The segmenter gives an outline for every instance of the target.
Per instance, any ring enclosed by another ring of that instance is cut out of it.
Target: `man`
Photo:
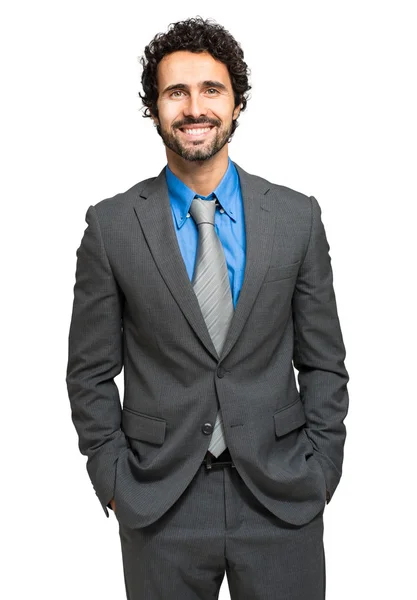
[[[173,24],[166,34],[156,36],[145,50],[142,79],[145,116],[151,117],[166,148],[167,164],[159,175],[139,183],[129,190],[87,208],[87,226],[78,251],[67,377],[73,419],[93,486],[107,516],[110,506],[118,518],[127,596],[132,600],[217,598],[225,572],[232,600],[318,600],[325,597],[325,560],[323,544],[323,513],[341,478],[348,397],[344,346],[337,313],[328,245],[318,200],[248,173],[228,158],[228,146],[250,89],[243,52],[233,37],[218,24],[198,18]],[[124,367],[123,407],[114,379]],[[298,372],[299,392],[296,385],[293,364]]]

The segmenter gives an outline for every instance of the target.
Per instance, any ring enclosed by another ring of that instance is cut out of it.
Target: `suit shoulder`
[[[312,197],[306,194],[283,185],[271,181],[266,178],[251,174],[250,179],[251,184],[262,193],[266,195],[275,206],[282,218],[283,211],[303,227],[307,227],[311,220],[312,202]]]
[[[272,192],[283,201],[283,199],[290,203],[298,205],[302,207],[310,207],[311,203],[310,196],[302,192],[293,189],[284,185],[275,183],[265,180],[270,187]]]
[[[300,203],[310,205],[310,196],[302,192],[293,189],[289,187],[278,184],[272,184],[275,191],[286,198],[291,201]]]
[[[111,197],[102,200],[93,205],[99,217],[111,218],[122,213],[126,210],[129,210],[135,200],[139,195],[144,187],[154,180],[157,177],[151,177],[137,183],[127,190],[119,193]]]
[[[266,194],[270,195],[280,201],[285,201],[290,204],[298,206],[301,208],[309,208],[311,205],[311,200],[309,195],[280,184],[275,183],[264,177],[254,174],[245,172],[239,167],[245,176],[249,176],[250,184],[261,191],[261,190]]]

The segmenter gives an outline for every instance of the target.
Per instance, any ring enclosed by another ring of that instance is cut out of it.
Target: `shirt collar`
[[[178,230],[185,223],[192,201],[197,193],[183,183],[170,169],[166,164],[166,178],[171,205],[173,210],[176,223]],[[237,220],[238,211],[236,204],[238,196],[236,192],[239,190],[239,177],[235,166],[229,156],[228,161],[228,167],[222,179],[218,185],[213,191],[223,209],[233,221]],[[207,200],[211,195],[202,197]]]

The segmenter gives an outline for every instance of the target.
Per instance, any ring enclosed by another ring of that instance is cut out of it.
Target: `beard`
[[[173,131],[163,129],[158,125],[157,130],[162,139],[165,146],[177,154],[184,159],[190,161],[201,161],[208,160],[223,148],[231,136],[233,127],[233,122],[227,127],[221,128],[221,122],[213,120],[209,121],[205,120],[194,120],[191,124],[190,122],[178,124],[173,124]],[[216,129],[215,134],[210,141],[204,140],[199,140],[186,142],[181,140],[179,136],[176,132],[180,127],[191,126],[194,124],[202,124],[213,125]]]

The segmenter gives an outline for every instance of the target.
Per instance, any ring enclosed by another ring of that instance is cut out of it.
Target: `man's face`
[[[160,119],[153,118],[158,127],[165,146],[187,161],[199,161],[209,159],[225,146],[231,134],[232,120],[236,119],[240,111],[240,106],[234,108],[234,96],[229,74],[226,66],[206,52],[196,54],[188,51],[177,51],[164,57],[159,64],[157,75],[159,95],[157,105]]]

